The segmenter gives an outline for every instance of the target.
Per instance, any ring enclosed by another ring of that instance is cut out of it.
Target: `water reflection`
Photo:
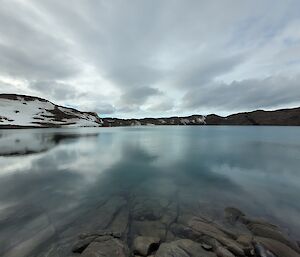
[[[4,130],[0,132],[0,156],[12,156],[25,155],[43,152],[47,151],[54,147],[63,141],[68,140],[73,140],[82,137],[91,137],[98,136],[98,133],[86,133],[88,134],[76,133],[60,132],[40,133],[40,131],[32,132],[34,131],[29,131],[29,133],[23,133],[23,131],[18,132],[16,131],[10,131]]]
[[[8,146],[1,149],[0,164],[2,168],[0,174],[0,256],[45,256],[50,253],[65,256],[70,249],[70,245],[79,232],[110,228],[128,229],[128,217],[133,216],[134,222],[130,223],[130,232],[146,229],[144,224],[141,229],[140,222],[144,219],[149,220],[149,226],[161,226],[153,221],[162,218],[163,212],[167,207],[176,212],[201,212],[215,219],[221,218],[223,208],[229,205],[237,206],[252,215],[265,217],[289,229],[293,235],[299,236],[299,222],[300,204],[297,199],[300,192],[297,182],[300,177],[298,168],[300,163],[300,142],[295,142],[300,133],[292,128],[271,128],[267,130],[259,128],[188,128],[146,128],[132,129],[128,128],[71,130],[34,130],[1,132],[0,143],[3,147],[9,142]]]

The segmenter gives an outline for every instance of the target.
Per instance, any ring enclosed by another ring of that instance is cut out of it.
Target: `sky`
[[[294,0],[108,0],[74,0],[70,1],[52,0],[0,0],[0,93],[14,93],[38,96],[58,104],[73,107],[85,111],[95,111],[101,116],[108,116],[125,118],[134,117],[153,117],[216,113],[221,115],[258,109],[270,110],[300,106],[300,0]]]

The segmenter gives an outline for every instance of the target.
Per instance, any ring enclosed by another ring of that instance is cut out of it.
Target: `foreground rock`
[[[79,235],[79,240],[75,243],[72,249],[73,253],[81,253],[81,256],[88,257],[125,257],[129,255],[129,250],[126,244],[120,239],[120,235],[118,233],[108,232],[102,232],[98,233]]]
[[[127,247],[121,240],[107,236],[103,237],[101,237],[96,239],[85,249],[81,255],[81,256],[86,257],[125,257],[129,255],[129,252]]]
[[[151,206],[151,212],[144,210],[135,208],[133,218],[137,220],[129,224],[135,229],[129,229],[133,234],[133,241],[127,241],[118,233],[108,232],[101,232],[81,235],[78,240],[74,245],[72,251],[86,257],[111,256],[109,257],[119,256],[123,257],[128,256],[173,257],[300,257],[300,250],[298,244],[292,240],[276,226],[263,220],[249,218],[242,212],[235,208],[225,208],[225,223],[217,223],[203,217],[186,215],[180,216],[177,212],[176,218],[168,219],[167,223],[163,222],[163,218],[170,210],[172,204],[168,204],[163,208],[159,207],[155,212]],[[136,227],[136,221],[143,229],[143,235]],[[162,224],[161,228],[157,229],[153,224]],[[166,237],[157,236],[159,230]]]
[[[160,241],[160,238],[154,237],[147,237],[139,236],[135,238],[133,248],[135,254],[138,254],[142,256],[147,256],[149,255],[158,249]]]
[[[156,254],[155,253],[155,257],[218,257],[215,253],[204,250],[200,244],[188,239],[182,239],[169,243],[163,243],[159,248]]]

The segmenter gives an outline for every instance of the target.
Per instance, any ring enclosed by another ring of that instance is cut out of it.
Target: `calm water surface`
[[[54,249],[49,256],[60,256],[53,253],[58,245],[69,246],[68,236],[97,227],[108,228],[113,222],[110,216],[116,216],[114,205],[120,205],[120,201],[126,201],[126,208],[132,203],[132,199],[152,199],[159,199],[156,203],[176,198],[180,203],[180,208],[197,210],[216,218],[223,215],[223,209],[227,206],[234,206],[255,217],[262,217],[282,226],[295,236],[300,237],[300,129],[296,127],[151,127],[127,128],[15,130],[0,130],[0,256],[46,256],[45,252]]]

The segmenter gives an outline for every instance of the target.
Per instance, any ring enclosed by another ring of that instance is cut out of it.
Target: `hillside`
[[[224,117],[213,114],[207,115],[195,115],[183,117],[155,118],[129,119],[103,118],[103,126],[126,126],[149,125],[267,125],[290,126],[300,126],[300,108],[294,108],[292,109],[285,109],[273,111],[267,111],[259,110],[251,112],[239,113],[231,115]]]
[[[95,127],[102,126],[102,121],[96,113],[82,112],[75,109],[59,106],[47,100],[41,98],[23,95],[5,94],[0,94],[0,126],[3,128],[37,127]]]

